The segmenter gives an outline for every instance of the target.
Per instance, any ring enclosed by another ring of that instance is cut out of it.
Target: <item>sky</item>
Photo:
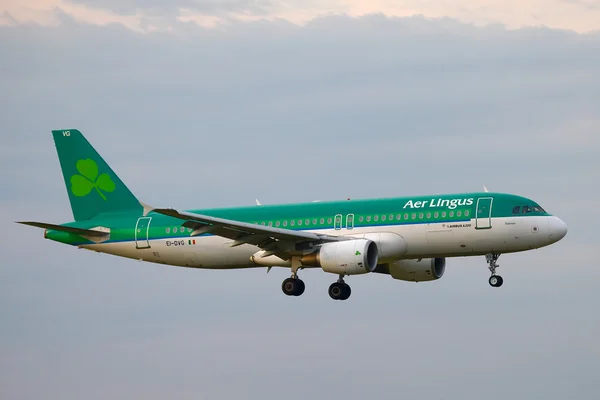
[[[173,30],[178,22],[194,22],[203,26],[224,27],[232,21],[283,20],[299,25],[304,25],[318,17],[337,15],[357,17],[369,14],[382,14],[387,16],[402,17],[417,15],[438,19],[451,18],[466,23],[482,26],[493,24],[501,24],[513,29],[529,26],[545,26],[557,29],[572,30],[582,33],[600,30],[600,0],[452,0],[290,0],[286,2],[267,0],[33,0],[0,0],[0,10],[4,11],[4,16],[0,15],[0,24],[8,24],[34,22],[45,25],[57,25],[61,20],[54,15],[57,8],[84,22],[102,25],[117,22],[138,31]]]
[[[599,236],[595,211],[600,190],[600,33],[597,1],[471,2],[412,1],[394,2],[254,2],[29,0],[18,2],[0,1],[0,227],[0,399],[208,398],[299,399],[318,397],[455,399],[564,398],[595,399],[600,388],[596,374],[600,365],[599,271],[593,259]],[[288,270],[209,271],[154,265],[76,249],[42,239],[42,231],[13,223],[18,219],[62,223],[72,218],[50,130],[79,128],[134,193],[149,205],[182,209],[276,203],[479,191],[483,188],[527,196],[568,223],[570,233],[559,243],[539,250],[502,256],[499,261],[504,287],[491,289],[484,257],[449,259],[443,279],[415,284],[376,274],[348,278],[353,297],[343,303],[330,300],[326,288],[337,278],[318,270],[301,271],[307,290],[301,297],[287,298],[279,288]]]

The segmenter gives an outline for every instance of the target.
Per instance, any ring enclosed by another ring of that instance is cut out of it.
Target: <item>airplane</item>
[[[268,272],[273,267],[291,268],[291,276],[282,282],[282,292],[289,296],[301,296],[306,286],[299,276],[299,271],[306,268],[319,268],[339,278],[329,286],[328,295],[335,300],[347,300],[351,294],[351,287],[344,281],[347,276],[375,273],[390,275],[393,279],[417,282],[438,280],[444,275],[447,257],[484,256],[491,274],[489,284],[493,287],[501,287],[504,279],[496,273],[499,255],[536,249],[558,242],[567,234],[567,225],[561,219],[546,212],[537,202],[521,196],[503,193],[482,192],[391,198],[313,202],[296,204],[264,205],[257,201],[257,206],[182,211],[170,208],[154,208],[138,200],[77,129],[52,131],[75,222],[60,224],[26,221],[19,223],[42,228],[46,239],[93,251],[150,262],[191,268],[224,269],[266,267]]]

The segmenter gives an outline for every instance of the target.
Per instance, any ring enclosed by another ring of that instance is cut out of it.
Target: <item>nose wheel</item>
[[[489,266],[489,269],[492,275],[489,279],[489,284],[493,287],[498,287],[502,286],[503,282],[503,278],[496,274],[496,270],[499,266],[497,262],[501,254],[486,254],[486,260]]]
[[[503,278],[501,276],[497,275],[492,275],[489,279],[489,284],[493,287],[498,287],[502,286],[503,282]]]

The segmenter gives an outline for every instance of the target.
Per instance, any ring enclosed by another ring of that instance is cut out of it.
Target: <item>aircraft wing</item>
[[[274,254],[283,259],[288,259],[292,255],[301,254],[303,242],[309,245],[350,239],[347,237],[318,234],[313,232],[291,230],[253,224],[199,214],[178,211],[170,208],[163,209],[153,209],[154,212],[183,220],[183,226],[192,229],[192,236],[210,233],[233,240],[232,247],[244,244],[251,244],[259,247],[267,252],[263,256]]]

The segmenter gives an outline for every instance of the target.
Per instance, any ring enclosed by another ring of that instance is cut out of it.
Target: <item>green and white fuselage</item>
[[[197,210],[189,212],[267,226],[337,235],[361,237],[365,234],[392,233],[400,235],[405,243],[401,251],[400,258],[425,258],[479,255],[524,251],[549,245],[560,239],[563,225],[558,218],[547,213],[536,203],[520,196],[485,192],[455,195],[433,196],[371,200],[354,200],[283,205]],[[46,238],[101,252],[147,261],[180,266],[207,268],[241,268],[265,266],[252,261],[251,257],[262,249],[248,244],[232,247],[233,240],[207,233],[192,237],[192,229],[183,227],[181,220],[152,212],[146,214],[130,215],[126,214],[100,215],[87,221],[76,222],[64,225],[87,229],[102,227],[110,229],[110,239],[97,244],[70,233],[50,230],[46,232]],[[445,205],[449,200],[457,200],[455,207]],[[532,211],[522,213],[524,207]]]
[[[292,204],[193,210],[182,212],[170,209],[156,209],[138,201],[77,130],[53,131],[76,222],[59,225],[25,222],[45,229],[45,237],[55,241],[99,252],[151,262],[195,268],[224,269],[282,266],[292,269],[292,277],[284,282],[283,290],[286,294],[299,295],[304,289],[304,283],[298,288],[297,270],[316,266],[341,277],[330,296],[339,299],[348,298],[350,290],[343,281],[344,276],[372,272],[388,273],[394,278],[413,281],[435,280],[443,276],[446,257],[487,255],[492,273],[491,286],[500,286],[502,282],[495,274],[496,260],[500,254],[535,249],[552,244],[564,237],[567,231],[566,223],[548,213],[535,201],[516,195],[488,192]]]

